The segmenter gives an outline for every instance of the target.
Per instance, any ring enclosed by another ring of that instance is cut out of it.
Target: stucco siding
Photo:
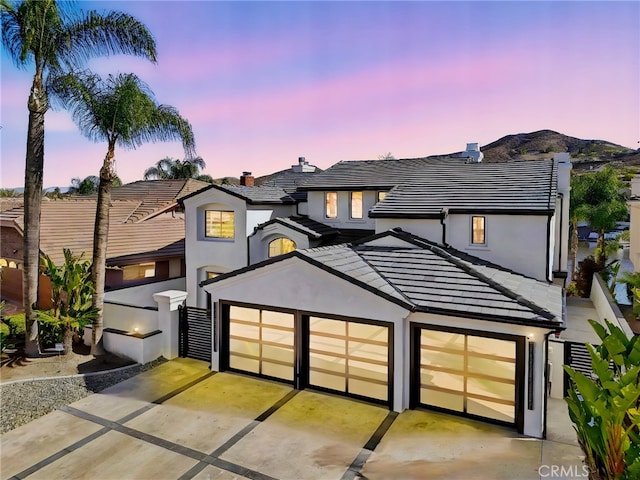
[[[446,242],[452,247],[469,254],[494,263],[518,273],[543,281],[549,281],[548,272],[550,259],[547,255],[547,245],[554,240],[554,231],[548,232],[548,216],[512,215],[486,215],[486,245],[472,245],[471,240],[471,215],[463,214],[451,214],[445,219],[446,231]],[[443,229],[439,219],[376,219],[376,233],[399,227],[406,231],[437,243],[442,243]]]

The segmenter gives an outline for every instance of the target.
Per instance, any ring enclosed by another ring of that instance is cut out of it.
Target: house
[[[211,296],[218,342],[212,353],[212,370],[235,370],[289,383],[300,389],[310,387],[380,403],[396,411],[422,406],[508,425],[527,435],[542,437],[545,423],[545,392],[546,340],[549,334],[564,327],[563,290],[560,286],[526,277],[449,247],[442,246],[398,229],[385,232],[352,244],[298,250],[207,280],[201,285]]]
[[[210,308],[213,321],[212,369],[238,371],[290,383],[297,388],[312,387],[384,404],[395,411],[422,406],[509,425],[526,435],[544,436],[546,418],[547,362],[548,335],[565,328],[565,306],[563,285],[567,270],[567,255],[570,157],[560,154],[553,159],[495,164],[483,163],[477,144],[470,144],[465,152],[451,156],[413,159],[341,162],[299,184],[295,192],[283,192],[271,206],[264,203],[267,191],[213,187],[184,199],[187,228],[188,304]],[[234,241],[204,236],[208,211],[234,213],[214,231],[237,231]],[[214,261],[217,271],[200,271],[197,288],[188,280],[193,256],[195,269]]]
[[[106,289],[143,284],[169,278],[184,276],[184,218],[177,201],[181,197],[209,185],[205,182],[190,179],[141,181],[113,188],[110,215],[110,223],[107,256]],[[96,195],[63,198],[57,200],[43,199],[41,215],[41,235],[40,248],[42,253],[50,256],[58,266],[64,262],[63,249],[67,248],[77,255],[84,253],[84,258],[91,260],[96,206]],[[2,296],[20,302],[22,298],[22,276],[21,272],[23,245],[22,231],[24,210],[20,206],[0,213],[0,224],[2,240],[0,248],[0,265],[3,269],[2,284]],[[41,277],[40,306],[47,308],[50,296],[46,277]]]
[[[220,274],[229,272],[264,259],[270,254],[285,253],[299,246],[288,237],[288,242],[280,240],[281,236],[270,233],[275,227],[269,228],[268,222],[277,218],[306,218],[306,194],[297,192],[298,187],[320,171],[300,156],[298,163],[290,168],[268,177],[261,186],[256,186],[251,172],[244,172],[240,179],[240,185],[212,185],[184,197],[179,200],[185,211],[186,265],[186,279],[189,305],[204,307],[208,304],[205,292],[198,286],[202,281]],[[258,245],[251,237],[260,225],[260,238],[264,240],[264,245]],[[296,228],[309,230],[309,221],[305,227],[292,220],[286,224],[295,224]],[[300,246],[309,246],[300,240]],[[312,236],[318,234],[306,232]]]

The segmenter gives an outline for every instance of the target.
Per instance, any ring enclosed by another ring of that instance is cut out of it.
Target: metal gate
[[[574,370],[583,374],[590,378],[593,374],[591,363],[591,357],[585,343],[569,342],[564,342],[564,364],[569,366]],[[569,389],[571,380],[568,374],[564,371],[564,389],[565,393]]]
[[[212,355],[212,323],[211,311],[207,309],[187,306],[179,306],[179,356],[202,360],[210,362]]]

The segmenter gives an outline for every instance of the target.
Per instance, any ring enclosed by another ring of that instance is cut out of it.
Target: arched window
[[[296,245],[295,242],[287,238],[282,237],[274,240],[269,243],[269,257],[273,257],[287,253],[292,251],[296,249]]]
[[[8,265],[8,263],[6,259],[2,258],[0,258],[0,267],[7,267]]]

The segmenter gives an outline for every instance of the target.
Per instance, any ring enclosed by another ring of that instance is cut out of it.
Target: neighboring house
[[[465,152],[447,157],[413,159],[341,162],[313,176],[280,199],[281,214],[255,200],[267,191],[213,187],[184,199],[187,224],[188,304],[212,309],[213,327],[212,369],[239,371],[290,383],[297,388],[313,387],[382,403],[397,411],[421,405],[513,426],[521,433],[537,437],[544,436],[546,418],[547,358],[548,335],[565,328],[565,304],[563,288],[567,264],[570,157],[560,153],[555,159],[485,164],[476,144],[470,144]],[[233,212],[234,241],[211,240],[203,234],[208,212]],[[196,273],[201,287],[195,287],[188,277]]]
[[[107,256],[106,288],[111,289],[124,286],[136,285],[185,275],[184,254],[184,218],[177,201],[181,197],[210,184],[189,178],[189,180],[160,180],[135,182],[113,189],[112,198]],[[64,262],[63,249],[68,248],[76,255],[84,254],[84,258],[91,261],[96,204],[96,195],[72,197],[56,200],[43,199],[41,217],[41,235],[40,248],[42,253],[50,256],[58,266]],[[2,295],[17,301],[22,301],[22,247],[23,208],[19,207],[0,213],[0,223],[2,238],[0,254],[0,265],[3,269],[2,284]],[[50,295],[46,287],[40,291],[40,303],[46,308]]]

